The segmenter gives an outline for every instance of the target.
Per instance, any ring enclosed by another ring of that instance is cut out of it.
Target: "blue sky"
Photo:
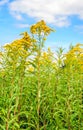
[[[30,26],[40,20],[43,19],[46,21],[47,25],[48,25],[56,30],[56,32],[50,34],[50,36],[48,36],[48,40],[46,42],[46,46],[49,47],[54,48],[58,47],[69,48],[67,47],[71,44],[75,45],[77,43],[83,43],[83,0],[71,0],[73,1],[65,0],[53,0],[53,3],[52,0],[0,0],[0,45],[4,45],[6,43],[10,43],[14,40],[20,38],[19,34],[22,32],[27,31],[28,31]]]

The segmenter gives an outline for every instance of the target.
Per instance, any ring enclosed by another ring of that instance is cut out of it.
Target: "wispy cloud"
[[[83,31],[83,25],[75,25],[75,28],[78,29],[82,29]]]
[[[83,34],[83,25],[75,25],[74,27],[76,31]]]
[[[23,20],[23,18],[21,14],[17,12],[12,12],[14,11],[10,12],[10,14],[18,20]]]
[[[2,6],[10,1],[8,0],[0,0],[0,6]]]
[[[69,20],[69,16],[76,15],[81,19],[83,20],[83,0],[70,0],[72,1],[66,0],[41,0],[43,1],[39,0],[30,0],[32,1],[24,0],[16,0],[14,1],[9,4],[10,12],[14,13],[14,17],[16,17],[18,19],[22,19],[23,15],[24,14],[25,14],[30,17],[37,19],[37,20],[44,19],[46,22],[51,23],[55,25],[60,27],[65,26],[69,26],[71,24]]]
[[[16,27],[21,28],[27,28],[31,26],[28,24],[23,24],[25,23],[21,24],[16,24]]]

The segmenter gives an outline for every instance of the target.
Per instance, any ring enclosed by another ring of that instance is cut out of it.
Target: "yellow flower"
[[[29,66],[28,71],[33,72],[34,72],[34,67],[33,66]]]
[[[51,48],[49,47],[48,46],[48,51],[51,52]]]
[[[32,34],[42,34],[42,31],[46,36],[52,31],[54,31],[49,27],[48,27],[44,21],[45,20],[40,20],[42,21],[38,22],[35,24],[31,26],[30,30]]]
[[[1,51],[0,53],[0,57],[3,55]]]
[[[45,58],[45,60],[48,56],[49,55],[45,52],[43,52],[43,58]]]
[[[56,62],[53,62],[52,64],[53,68],[57,69],[55,68],[57,68]]]
[[[2,77],[5,76],[5,70],[3,70],[2,69],[1,74]]]
[[[46,39],[47,38],[43,38],[44,42]]]

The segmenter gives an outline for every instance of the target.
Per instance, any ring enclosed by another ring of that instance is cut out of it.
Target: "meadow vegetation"
[[[22,38],[16,40],[9,44],[3,46],[0,52],[0,130],[83,130],[83,44],[77,44],[71,47],[68,52],[64,53],[62,48],[57,49],[55,53],[49,48],[44,50],[44,44],[47,37],[54,30],[47,26],[43,20],[38,22],[30,27],[30,34],[27,32],[22,33]]]

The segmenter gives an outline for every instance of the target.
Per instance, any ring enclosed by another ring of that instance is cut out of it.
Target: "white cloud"
[[[31,26],[28,24],[17,24],[15,25],[19,28],[27,28]]]
[[[23,18],[21,14],[17,12],[10,12],[10,14],[18,20],[22,20]]]
[[[83,0],[69,0],[71,1],[67,0],[52,0],[54,1],[50,0],[16,0],[14,1],[9,4],[10,12],[12,12],[14,15],[14,17],[18,18],[18,16],[22,17],[19,19],[22,19],[23,14],[25,14],[30,17],[37,19],[37,20],[44,19],[46,22],[51,23],[57,26],[67,26],[71,24],[69,20],[69,16],[76,15],[81,19],[83,19]]]
[[[9,2],[9,0],[0,0],[0,6],[1,6]]]

